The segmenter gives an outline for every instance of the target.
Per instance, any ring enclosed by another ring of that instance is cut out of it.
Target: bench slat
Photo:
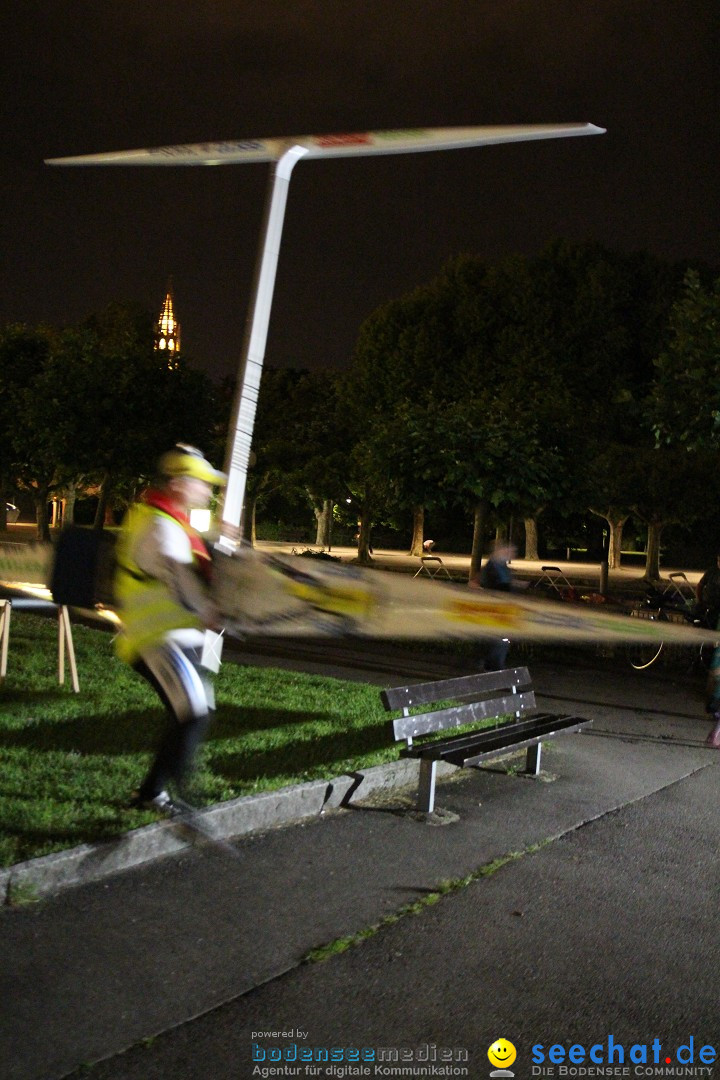
[[[463,767],[471,767],[485,761],[505,756],[512,750],[519,750],[539,745],[545,740],[559,734],[569,734],[577,732],[592,724],[592,720],[573,717],[557,718],[568,722],[567,723],[557,724],[545,733],[530,737],[520,742],[513,743],[511,747],[497,748],[493,750],[483,750],[480,754],[464,758],[462,763]]]
[[[459,736],[406,751],[406,755],[446,761],[465,766],[476,764],[482,760],[503,755],[512,750],[524,748],[561,732],[570,733],[593,722],[577,716],[559,716],[551,714],[540,714],[514,724],[503,725],[499,728]]]
[[[388,688],[381,692],[381,700],[385,708],[389,711],[437,702],[438,700],[458,698],[480,692],[509,689],[513,686],[529,686],[531,681],[528,669],[524,666],[495,672],[476,674],[440,681],[435,681],[402,687]]]
[[[395,740],[406,739],[495,717],[527,711],[536,707],[535,692],[531,690],[526,692],[508,695],[501,697],[466,703],[460,705],[398,718],[392,722]],[[453,696],[446,693],[445,684],[441,684],[443,696]],[[435,700],[439,696],[436,689]]]

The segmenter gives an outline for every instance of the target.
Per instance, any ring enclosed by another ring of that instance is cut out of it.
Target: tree
[[[716,452],[699,450],[688,452],[682,445],[653,447],[649,439],[643,451],[635,452],[633,460],[636,477],[636,486],[632,509],[634,514],[647,525],[648,535],[644,579],[652,584],[660,580],[660,560],[662,531],[671,523],[690,525],[706,511],[708,502],[717,497],[719,484],[715,481],[716,469]]]
[[[489,513],[493,510],[501,513],[522,512],[529,506],[541,504],[557,494],[557,482],[562,476],[555,450],[546,444],[536,424],[529,418],[519,440],[516,417],[503,411],[498,402],[489,396],[449,405],[437,418],[439,486],[473,515],[473,538],[470,571],[471,578],[479,572],[483,553],[484,535]]]
[[[277,491],[294,498],[301,497],[309,502],[317,523],[317,542],[329,547],[333,504],[345,487],[344,428],[337,409],[335,377],[327,371],[310,372],[293,369],[274,369],[270,367],[263,372],[253,437],[254,463],[248,476],[248,506],[251,519],[264,500]]]
[[[55,331],[43,328],[11,327],[0,338],[0,378],[3,402],[1,419],[7,428],[9,449],[3,464],[35,498],[39,536],[48,538],[47,503],[50,493],[79,483],[99,486],[100,496],[96,524],[102,528],[107,500],[122,490],[129,499],[139,479],[150,475],[158,456],[176,441],[200,442],[212,423],[212,397],[209,379],[181,363],[171,371],[161,355],[153,351],[152,320],[138,309],[127,305],[112,305],[77,328]]]
[[[47,505],[51,493],[73,479],[73,468],[66,463],[72,458],[77,432],[73,407],[74,403],[72,390],[60,360],[59,334],[48,328],[31,328],[24,326],[10,328],[4,335],[0,352],[0,363],[3,373],[3,390],[10,416],[8,445],[12,471],[20,486],[32,493],[35,504],[39,540],[49,540]]]
[[[609,569],[618,569],[621,565],[622,536],[624,527],[631,514],[637,495],[638,474],[637,465],[638,442],[633,445],[614,442],[601,447],[597,455],[589,463],[588,478],[588,506],[591,512],[608,523],[609,535],[607,564]]]
[[[32,469],[24,469],[32,455],[35,444],[35,427],[27,426],[33,421],[26,411],[26,405],[32,404],[33,388],[43,371],[52,347],[52,332],[46,328],[33,328],[20,324],[12,324],[3,329],[0,339],[0,528],[7,529],[6,498],[10,494],[11,482],[19,478],[21,471],[32,474]],[[46,507],[41,517],[46,518]]]
[[[77,328],[66,332],[60,339],[59,358],[65,378],[73,396],[73,413],[76,429],[70,462],[73,474],[93,479],[99,487],[99,500],[95,523],[97,529],[104,525],[107,505],[118,496],[131,499],[139,479],[151,476],[157,458],[177,441],[206,445],[214,420],[214,402],[211,384],[205,375],[190,368],[181,356],[170,369],[165,354],[154,350],[151,316],[133,305],[112,304]]]
[[[646,254],[623,255],[597,245],[556,241],[535,258],[512,257],[491,268],[471,255],[452,260],[432,282],[379,309],[363,324],[341,396],[355,450],[356,486],[366,481],[376,507],[385,499],[416,513],[441,491],[446,505],[452,505],[451,469],[441,483],[432,479],[430,445],[442,454],[444,442],[453,449],[459,500],[467,506],[468,496],[476,497],[474,562],[485,515],[493,504],[482,492],[497,483],[498,471],[479,457],[481,446],[504,447],[509,463],[525,454],[531,463],[521,505],[501,500],[508,512],[523,514],[531,543],[537,517],[550,500],[570,513],[596,504],[585,476],[598,451],[617,442],[631,446],[642,433],[641,404],[646,397],[677,275],[674,269]],[[460,430],[433,428],[432,410],[457,418]],[[457,449],[471,421],[476,443],[466,439],[463,462]],[[543,483],[535,483],[532,474],[543,458]],[[612,495],[608,510],[617,526]],[[514,428],[514,445],[505,437]]]
[[[636,446],[644,439],[643,406],[651,381],[654,358],[661,346],[678,271],[646,253],[626,255],[595,245],[556,241],[532,259],[507,258],[483,277],[483,288],[494,296],[493,306],[499,325],[485,341],[484,364],[508,417],[516,409],[521,432],[530,418],[536,422],[541,441],[551,440],[562,478],[556,478],[555,504],[559,498],[569,512],[589,506],[609,518],[612,542],[619,554],[620,523],[628,512],[619,492],[613,490],[618,478],[611,465],[614,445]],[[532,540],[539,506],[530,509],[526,527]]]
[[[720,447],[720,278],[704,284],[698,271],[689,269],[684,278],[682,292],[671,309],[667,347],[657,357],[655,386],[649,405],[649,419],[659,443],[684,446],[690,449]]]
[[[395,517],[399,514],[411,515],[413,523],[410,554],[418,556],[423,554],[424,515],[426,509],[436,509],[444,505],[440,483],[440,471],[438,467],[438,442],[435,425],[439,407],[436,401],[431,397],[423,402],[400,401],[391,415],[386,414],[376,419],[368,436],[363,442],[362,456],[366,478],[371,483],[375,498],[375,508],[383,507]]]
[[[362,326],[347,377],[342,380],[339,392],[341,409],[353,447],[351,484],[361,504],[358,560],[366,563],[371,515],[385,508],[395,517],[399,512],[412,514],[414,525],[411,552],[419,554],[422,550],[424,508],[443,503],[433,483],[432,457],[437,454],[437,440],[433,437],[432,416],[435,410],[478,385],[469,368],[467,337],[482,318],[477,303],[471,317],[459,314],[473,292],[480,295],[485,269],[476,259],[452,264],[432,282],[379,308]],[[487,319],[493,315],[488,304]]]

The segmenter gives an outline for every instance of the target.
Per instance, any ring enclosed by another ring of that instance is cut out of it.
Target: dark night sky
[[[341,367],[346,362],[361,323],[377,305],[433,275],[448,257],[469,250],[490,260],[511,252],[533,252],[555,235],[595,239],[627,250],[645,248],[672,259],[698,258],[720,266],[718,239],[718,0],[270,0],[186,0],[145,6],[134,0],[5,0],[0,106],[2,137],[0,176],[3,272],[0,321],[72,322],[114,300],[134,299],[158,313],[172,273],[185,353],[215,375],[235,370],[246,314],[269,167],[259,164],[207,169],[50,169],[42,158],[183,142],[410,127],[589,121],[609,129],[605,136],[385,158],[300,163],[293,174],[266,361],[278,365]]]

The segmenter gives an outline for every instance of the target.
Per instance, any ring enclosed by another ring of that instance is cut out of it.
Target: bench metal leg
[[[437,761],[432,759],[420,758],[420,769],[418,799],[417,810],[428,813],[432,813],[434,809],[435,786]]]
[[[542,742],[538,743],[527,748],[526,766],[525,773],[537,776],[540,772]]]

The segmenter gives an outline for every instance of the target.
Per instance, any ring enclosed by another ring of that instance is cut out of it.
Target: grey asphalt
[[[720,987],[720,948],[716,931],[718,803],[717,754],[703,747],[702,685],[690,672],[636,674],[609,664],[580,668],[548,663],[531,665],[544,705],[596,717],[593,731],[554,741],[544,751],[545,782],[508,774],[499,768],[464,772],[438,786],[438,804],[447,812],[444,826],[422,823],[411,811],[411,791],[396,791],[365,804],[238,840],[236,859],[215,848],[200,846],[29,906],[0,913],[0,1076],[9,1080],[51,1080],[73,1074],[104,1078],[221,1080],[262,1075],[274,1048],[360,1047],[377,1054],[366,1076],[393,1075],[378,1071],[377,1052],[408,1050],[421,1057],[451,1048],[469,1077],[488,1076],[487,1048],[498,1037],[517,1046],[516,1077],[530,1076],[532,1046],[606,1043],[649,1044],[657,1037],[675,1067],[677,1048],[692,1036],[695,1055],[703,1045],[720,1045],[716,1004]],[[373,926],[412,903],[427,900],[441,882],[473,877],[418,913],[384,925],[367,940],[321,963],[302,963],[309,950]],[[284,1062],[273,1075],[343,1075],[337,1071]],[[511,853],[515,857],[491,874],[478,873]],[[399,1076],[444,1075],[419,1071],[418,1060]],[[253,1042],[267,1059],[253,1063]]]

